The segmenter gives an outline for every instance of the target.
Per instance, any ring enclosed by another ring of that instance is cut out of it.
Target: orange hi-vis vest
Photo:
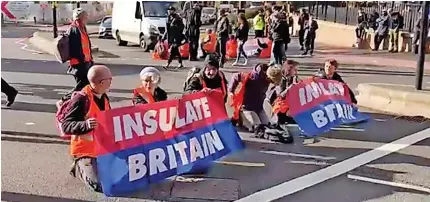
[[[216,37],[215,33],[211,33],[210,35],[209,33],[210,41],[203,45],[204,50],[208,52],[209,53],[214,53],[216,50]]]
[[[272,108],[272,112],[275,114],[280,113],[287,113],[287,112],[289,108],[288,104],[287,103],[286,99],[281,99],[283,98],[279,97],[274,101]]]
[[[82,28],[78,22],[76,22],[70,26],[76,26],[78,29],[80,33],[81,39],[82,49],[84,56],[84,61],[87,62],[91,62],[92,60],[90,43],[88,35],[85,29]],[[69,63],[70,65],[74,65],[79,64],[79,60],[76,58],[71,58]]]
[[[85,157],[91,157],[95,158],[96,156],[96,150],[95,145],[93,141],[93,131],[89,132],[89,133],[81,135],[72,135],[71,140],[71,147],[70,154],[76,158]],[[82,91],[83,92],[87,95],[88,95],[89,103],[89,109],[86,118],[95,118],[97,114],[97,113],[101,111],[98,107],[96,103],[94,101],[94,95],[89,85],[88,85],[82,89]],[[109,110],[110,106],[108,101],[105,97],[104,103],[105,101],[105,110]]]
[[[133,90],[133,94],[135,95],[137,94],[141,96],[142,98],[146,99],[147,103],[150,104],[155,103],[155,100],[152,94],[145,89],[145,88],[141,86]],[[136,104],[134,98],[133,101],[133,105],[135,105]]]
[[[251,77],[251,73],[240,73],[240,81],[238,85],[233,93],[231,106],[233,109],[233,115],[232,119],[237,120],[239,120],[239,116],[241,108],[243,103],[245,91],[245,87],[247,82],[250,78]]]
[[[221,78],[221,86],[224,99],[227,94],[226,90],[226,86],[225,81],[224,74],[219,71],[219,73],[218,73]],[[206,83],[202,77],[199,77],[200,80],[204,90],[205,87],[206,89],[207,87]]]

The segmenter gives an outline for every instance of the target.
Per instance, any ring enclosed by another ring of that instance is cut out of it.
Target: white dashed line
[[[378,184],[386,185],[390,186],[403,188],[406,189],[410,189],[414,190],[419,191],[430,193],[430,189],[428,188],[412,185],[402,183],[387,181],[376,179],[354,175],[347,175],[347,177],[351,179],[356,180],[373,183]]]
[[[327,157],[323,156],[309,155],[305,154],[291,153],[287,152],[271,151],[259,151],[263,153],[276,155],[287,156],[297,157],[311,159],[328,160],[334,160],[337,158],[333,157]]]
[[[372,150],[366,152],[330,166],[300,177],[294,179],[280,184],[264,190],[259,191],[238,200],[238,202],[253,202],[257,201],[262,202],[267,202],[275,200],[295,193],[323,182],[341,175],[375,160],[391,154],[430,137],[430,128],[429,128],[402,138],[387,144],[385,144]]]

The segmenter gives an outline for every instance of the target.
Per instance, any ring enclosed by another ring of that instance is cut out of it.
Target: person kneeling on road
[[[282,78],[281,70],[277,74],[275,73],[276,67],[271,67],[269,68],[267,64],[257,64],[254,69],[249,73],[238,73],[233,76],[232,82],[229,88],[229,93],[232,98],[232,106],[234,110],[232,121],[235,123],[242,117],[243,118],[244,126],[247,127],[250,132],[253,132],[256,126],[262,124],[269,125],[269,119],[263,108],[263,105],[266,97],[266,93],[271,82],[278,85]]]
[[[321,69],[314,75],[322,79],[333,80],[346,84],[346,83],[342,78],[337,72],[338,68],[338,63],[337,61],[333,59],[330,59],[325,62],[325,64],[324,69]],[[357,101],[353,91],[348,86],[349,96],[350,94],[351,101],[353,104],[357,104]]]
[[[77,176],[80,180],[84,182],[86,186],[95,191],[101,192],[102,188],[97,173],[96,150],[93,138],[94,130],[98,124],[96,119],[94,118],[98,112],[111,109],[108,97],[106,94],[111,86],[112,75],[108,67],[101,65],[94,65],[88,72],[88,80],[91,83],[82,89],[82,93],[78,93],[71,98],[70,108],[66,113],[61,127],[64,133],[68,134],[72,134],[70,145],[70,153],[74,160],[70,174],[75,177]]]
[[[167,100],[167,93],[162,89],[158,86],[160,84],[161,80],[161,76],[159,70],[153,67],[146,67],[140,72],[141,86],[133,90],[133,105],[144,104],[151,104],[153,103]]]
[[[202,73],[196,73],[198,70],[194,72],[190,72],[190,74],[187,78],[184,84],[184,93],[193,93],[201,91],[207,91],[212,89],[216,89],[220,88],[224,95],[224,103],[227,99],[227,80],[226,80],[223,72],[219,70],[220,66],[219,62],[219,58],[214,54],[210,54],[205,58],[204,65],[205,65]]]

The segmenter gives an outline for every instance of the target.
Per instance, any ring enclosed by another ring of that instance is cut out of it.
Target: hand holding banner
[[[359,122],[370,119],[369,117],[358,112],[357,107],[352,104],[347,85],[337,81],[321,79],[311,78],[291,87],[286,96],[286,100],[289,105],[289,115],[293,117],[303,131],[310,136],[314,136],[327,131],[334,127],[344,124]]]
[[[95,132],[95,139],[98,153],[97,160],[98,172],[105,195],[112,196],[137,190],[175,175],[186,173],[196,169],[206,168],[214,161],[232,152],[238,151],[243,148],[243,144],[236,130],[227,117],[221,92],[216,91],[206,94],[202,92],[185,96],[178,100],[170,100],[147,105],[119,108],[100,113],[97,118],[99,125]]]

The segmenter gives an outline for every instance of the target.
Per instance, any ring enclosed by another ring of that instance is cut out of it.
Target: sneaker
[[[18,91],[14,91],[16,92],[12,95],[7,97],[7,101],[6,106],[9,107],[13,104],[18,93]]]
[[[180,69],[184,67],[183,64],[179,64],[175,69],[175,70]]]
[[[236,61],[231,65],[233,66],[237,66],[238,65],[238,61]]]
[[[245,66],[248,64],[248,60],[246,58],[244,62],[242,65]]]

